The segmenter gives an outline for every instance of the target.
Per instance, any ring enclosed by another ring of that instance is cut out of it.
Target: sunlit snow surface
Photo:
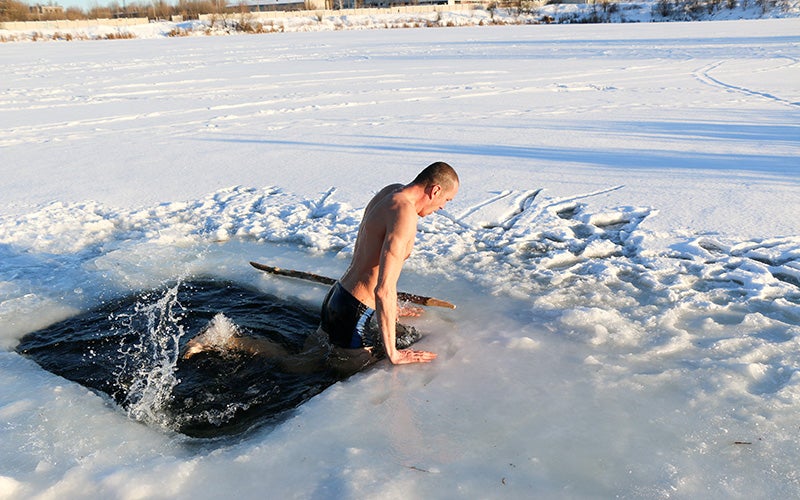
[[[800,494],[798,463],[800,392],[800,89],[800,20],[655,25],[562,26],[386,31],[79,43],[15,44],[3,47],[5,75],[0,89],[2,204],[0,215],[0,427],[0,490],[10,496],[219,497],[224,495],[328,498],[537,497],[791,497]],[[228,439],[197,440],[137,421],[108,399],[45,371],[13,350],[24,334],[127,294],[198,276],[216,277],[317,306],[325,288],[262,276],[247,265],[248,259],[335,276],[346,267],[364,204],[380,186],[408,179],[435,160],[449,161],[462,175],[461,193],[445,212],[425,218],[399,288],[454,301],[457,310],[431,310],[414,324],[428,334],[420,344],[441,356],[431,365],[394,368],[383,364],[325,390],[281,423]]]

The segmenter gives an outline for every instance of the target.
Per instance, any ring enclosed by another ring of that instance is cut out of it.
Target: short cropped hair
[[[432,185],[439,185],[447,191],[453,188],[459,181],[458,175],[451,166],[444,162],[434,162],[419,173],[412,183],[413,184],[421,185],[426,187]]]

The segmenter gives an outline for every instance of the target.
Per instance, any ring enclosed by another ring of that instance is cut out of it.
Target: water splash
[[[238,326],[229,318],[222,313],[217,313],[203,330],[185,346],[182,357],[185,359],[193,355],[213,349],[225,353],[226,345],[231,338],[242,333]]]
[[[212,438],[244,432],[253,427],[280,421],[291,410],[337,381],[337,376],[325,370],[312,373],[286,372],[274,358],[225,348],[226,340],[237,334],[263,338],[281,345],[290,353],[298,352],[309,332],[314,330],[318,322],[318,311],[235,283],[210,280],[187,279],[158,289],[142,292],[105,303],[99,307],[27,335],[16,350],[33,359],[45,369],[108,395],[133,419],[160,429],[199,438]],[[194,340],[212,346],[185,360],[182,356]]]
[[[117,386],[124,392],[123,405],[132,419],[167,429],[173,429],[175,423],[167,409],[173,398],[173,390],[181,381],[176,375],[179,352],[180,340],[184,333],[184,327],[181,322],[186,312],[178,300],[178,292],[181,284],[179,283],[163,292],[163,296],[150,303],[151,296],[146,294],[135,305],[133,313],[120,314],[115,318],[120,324],[124,334],[131,334],[140,340],[129,346],[121,345],[119,350],[123,363],[116,375]]]

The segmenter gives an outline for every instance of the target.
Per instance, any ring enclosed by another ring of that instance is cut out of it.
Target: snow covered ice
[[[225,496],[289,498],[731,498],[786,498],[799,496],[800,319],[800,19],[627,25],[533,26],[374,31],[4,45],[0,98],[1,198],[0,205],[0,497],[216,498]],[[383,184],[410,180],[424,165],[442,159],[461,174],[461,190],[446,212],[421,220],[417,242],[399,288],[456,302],[456,311],[430,309],[414,325],[427,333],[421,345],[440,354],[431,365],[392,368],[384,363],[335,385],[299,407],[284,422],[227,439],[199,440],[137,421],[105,397],[50,373],[13,350],[25,334],[119,296],[200,275],[223,278],[314,305],[321,301],[325,288],[263,276],[246,264],[250,259],[336,277],[348,263],[363,206]]]

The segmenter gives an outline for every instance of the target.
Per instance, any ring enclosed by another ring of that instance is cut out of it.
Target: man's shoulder
[[[407,203],[408,199],[403,193],[404,184],[394,184],[385,187],[378,193],[376,195],[374,199],[378,205],[382,206],[383,210],[387,210],[391,212],[399,210]]]
[[[376,194],[376,198],[383,198],[396,193],[400,191],[405,185],[398,183],[394,184],[390,184],[383,188]]]
[[[385,187],[375,198],[376,203],[373,210],[369,210],[369,218],[373,220],[381,220],[387,223],[395,224],[398,221],[402,221],[408,219],[414,219],[416,215],[414,205],[402,191],[404,187],[401,183]]]

